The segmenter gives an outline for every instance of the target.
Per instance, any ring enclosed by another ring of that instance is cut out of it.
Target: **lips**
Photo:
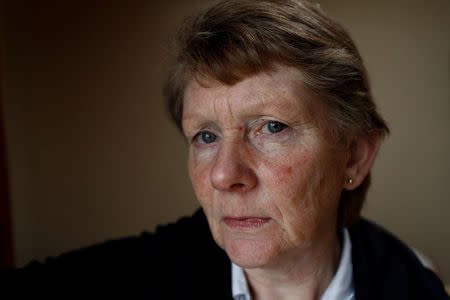
[[[251,229],[258,228],[264,225],[270,221],[271,220],[270,218],[250,217],[227,217],[223,218],[224,223],[229,227],[233,229]]]

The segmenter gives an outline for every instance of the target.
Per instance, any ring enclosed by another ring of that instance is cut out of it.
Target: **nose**
[[[250,190],[257,185],[257,177],[251,166],[249,166],[249,155],[251,155],[243,150],[245,146],[238,142],[232,141],[227,141],[223,140],[214,162],[210,177],[212,186],[218,190],[224,191],[245,192]]]

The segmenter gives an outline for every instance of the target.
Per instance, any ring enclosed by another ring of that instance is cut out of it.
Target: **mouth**
[[[271,218],[249,217],[225,217],[224,216],[223,221],[229,228],[237,230],[242,230],[255,229],[263,226],[268,223],[271,219]]]

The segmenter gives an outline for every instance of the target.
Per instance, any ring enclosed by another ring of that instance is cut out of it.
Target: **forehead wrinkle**
[[[184,107],[182,118],[182,123],[183,129],[188,131],[193,130],[197,130],[202,127],[209,126],[215,123],[214,119],[215,118],[211,119],[211,110],[214,114],[216,111],[215,102],[211,95],[206,92],[207,90],[211,91],[215,87],[210,87],[198,84],[198,81],[192,80],[188,85],[185,92],[185,97],[184,101],[190,100],[189,103],[189,110],[187,105]],[[208,111],[204,109],[197,109],[200,107],[207,107],[208,105],[212,105],[212,109]]]
[[[257,97],[259,98],[259,102],[252,103],[249,108],[250,111],[257,110],[263,114],[268,115],[274,114],[289,119],[287,120],[295,119],[301,116],[305,111],[300,99],[298,99],[298,95],[287,95],[284,89],[280,88],[275,94],[270,91],[266,91],[257,93]]]
[[[233,96],[231,91],[231,87],[229,86],[227,86],[226,89],[226,93],[225,100],[227,103],[227,107],[230,114],[231,120],[236,120],[236,118],[234,117],[232,105],[233,100]],[[241,99],[236,99],[240,102],[243,100]]]
[[[223,85],[216,87],[218,92],[211,101],[213,101],[213,114],[218,122],[224,123],[224,125],[228,123],[232,123],[233,120],[235,120],[232,107],[233,98],[232,92],[230,88],[233,86]]]
[[[294,78],[295,72],[289,69],[284,71],[281,75],[280,73],[268,72],[266,74],[272,86],[276,86],[276,93],[272,92],[274,89],[267,90],[261,93],[262,105],[263,111],[267,110],[270,111],[274,109],[277,113],[286,114],[291,118],[292,118],[300,112],[305,110],[304,103],[305,99],[302,97],[304,93],[301,82],[296,78]],[[270,86],[268,83],[266,86]]]
[[[218,116],[218,111],[217,106],[218,98],[214,98],[216,99],[212,99],[213,103],[213,112],[215,116]]]
[[[266,116],[280,117],[286,121],[290,122],[307,121],[303,118],[312,119],[310,103],[312,99],[308,89],[303,84],[298,70],[290,68],[281,68],[277,70],[282,72],[263,72],[256,75],[247,77],[233,85],[228,85],[220,83],[211,79],[210,84],[204,86],[192,81],[188,89],[198,89],[203,90],[203,105],[207,105],[206,101],[213,101],[212,106],[212,112],[215,116],[216,122],[221,120],[226,127],[232,127],[240,118],[244,119],[250,117],[268,115]],[[208,94],[215,97],[208,99]],[[192,116],[185,116],[185,120]],[[247,90],[242,94],[242,89]],[[203,116],[202,113],[197,116]]]

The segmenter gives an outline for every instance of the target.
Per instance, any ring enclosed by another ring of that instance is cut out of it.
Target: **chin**
[[[256,268],[263,267],[270,264],[272,262],[280,255],[280,249],[274,245],[273,241],[262,240],[242,237],[236,238],[237,237],[229,238],[225,237],[223,241],[223,247],[230,259],[237,265],[243,268]]]

